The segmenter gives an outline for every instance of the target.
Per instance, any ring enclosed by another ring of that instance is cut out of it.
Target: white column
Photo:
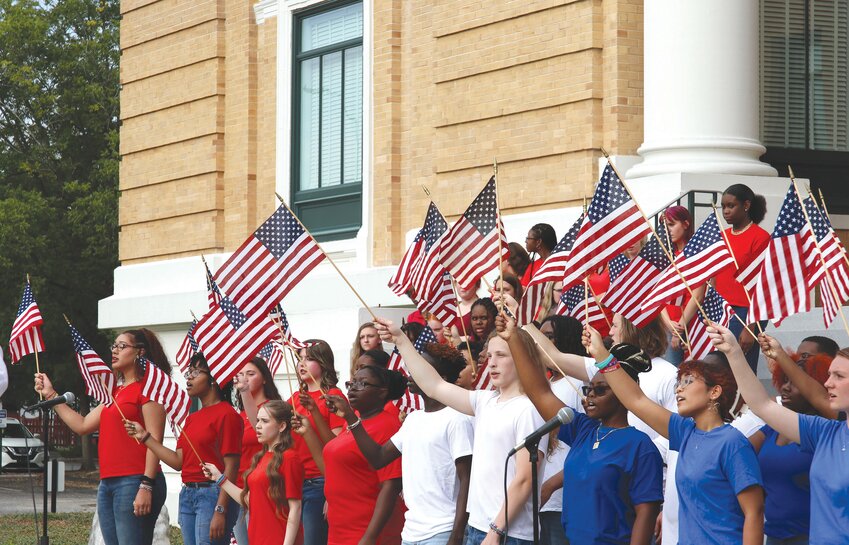
[[[630,169],[626,176],[630,178],[678,172],[777,176],[776,170],[758,159],[766,150],[759,140],[759,25],[757,0],[646,0],[644,7],[644,79],[645,83],[644,142],[638,152],[645,160]]]

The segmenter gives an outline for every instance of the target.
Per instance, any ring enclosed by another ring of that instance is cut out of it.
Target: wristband
[[[142,475],[141,480],[140,478],[141,483],[147,485],[151,487],[155,486],[155,482],[154,479],[149,477],[145,475]]]
[[[362,420],[359,418],[352,424],[350,424],[346,426],[346,430],[350,431],[359,426],[362,424]]]
[[[222,473],[216,481],[216,485],[220,487],[222,484],[226,479],[226,475]]]
[[[602,370],[607,366],[613,361],[614,357],[612,354],[609,354],[608,357],[603,360],[599,362],[595,362],[595,366],[600,370]]]
[[[490,522],[489,527],[494,532],[501,537],[505,537],[507,535],[505,531],[497,526],[494,522]]]
[[[47,400],[51,400],[54,399],[59,396],[58,392],[54,391],[53,395],[47,398]]]
[[[600,373],[605,374],[616,370],[621,368],[621,366],[618,360],[614,360],[612,363],[601,369],[600,368]]]

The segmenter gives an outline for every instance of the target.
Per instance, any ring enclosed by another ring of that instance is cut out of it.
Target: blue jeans
[[[732,317],[728,327],[734,336],[739,339],[740,334],[744,329],[743,322],[749,323],[746,321],[748,311],[748,307],[742,306],[732,306],[733,310],[740,319]],[[754,373],[757,375],[758,362],[760,355],[759,345],[756,339],[750,350],[745,354],[747,362]],[[761,329],[765,330],[769,322],[767,321],[761,321],[760,324]],[[752,331],[757,335],[759,332],[756,328]]]
[[[209,538],[210,525],[219,496],[220,489],[216,486],[200,488],[192,488],[184,486],[181,490],[179,497],[179,511],[178,520],[185,545],[229,545],[231,532],[239,513],[239,505],[229,497],[227,511],[225,517],[225,528],[224,537],[214,541]]]
[[[775,538],[767,536],[765,544],[768,545],[809,545],[809,536],[805,535],[800,536],[796,536],[789,538]]]
[[[473,527],[469,526],[466,532],[466,540],[464,545],[480,545],[483,541],[487,534]],[[525,540],[513,537],[508,535],[503,545],[533,545],[533,540]]]
[[[239,514],[233,529],[233,534],[238,545],[249,545],[247,529],[248,519],[248,513],[246,509],[240,506],[239,510]]]
[[[565,533],[561,520],[562,514],[560,511],[547,511],[545,512],[540,512],[540,524],[541,528],[540,535],[540,539],[541,545],[570,545]]]
[[[438,533],[428,538],[418,541],[413,542],[402,540],[402,545],[446,545],[449,541],[451,534],[451,530],[446,532]]]
[[[305,479],[303,484],[302,505],[302,522],[304,538],[304,545],[326,545],[328,538],[328,525],[323,512],[325,502],[324,487],[325,480],[322,476],[317,478]]]
[[[160,472],[156,477],[152,500],[151,513],[140,518],[133,514],[133,503],[138,492],[142,474],[136,475],[101,479],[97,493],[97,508],[100,527],[106,545],[151,545],[153,538],[155,524],[165,500],[167,492],[165,478]]]

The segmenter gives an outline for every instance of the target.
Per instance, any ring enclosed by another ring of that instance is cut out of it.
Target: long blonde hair
[[[266,445],[253,457],[250,468],[243,475],[244,486],[240,498],[240,503],[247,509],[247,498],[249,491],[248,477],[255,469],[262,457],[269,451],[274,453],[266,468],[266,475],[268,479],[269,485],[267,494],[275,506],[275,513],[278,517],[283,518],[283,505],[288,503],[285,494],[285,481],[279,471],[283,458],[283,453],[294,446],[290,431],[289,424],[293,415],[293,409],[289,403],[279,400],[270,400],[262,406],[268,413],[272,420],[278,424],[285,422],[288,426],[280,432],[276,443],[270,447]]]

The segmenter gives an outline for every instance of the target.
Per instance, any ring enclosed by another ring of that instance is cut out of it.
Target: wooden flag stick
[[[589,317],[589,309],[588,305],[589,291],[589,280],[588,282],[589,275],[584,277],[584,293],[585,291],[584,312],[585,322],[586,326],[590,326]]]
[[[661,215],[661,221],[664,226],[664,231],[671,248],[672,241],[671,236],[665,214]],[[684,347],[689,351],[691,346],[673,326],[673,332],[678,338],[681,342]]]
[[[493,176],[495,188],[496,208],[496,229],[498,229],[498,235],[496,239],[497,252],[499,261],[498,268],[499,268],[500,288],[500,296],[502,307],[504,306],[504,293],[503,288],[504,284],[503,275],[503,266],[501,242],[501,233],[500,208],[498,196],[498,165],[497,160],[494,159],[493,164]]]
[[[809,227],[811,228],[811,235],[820,263],[824,270],[826,282],[833,296],[835,301],[838,305],[838,310],[843,322],[847,335],[849,335],[849,323],[843,311],[839,296],[833,283],[832,275],[830,270],[827,266],[809,216],[803,200],[799,192],[792,167],[788,166],[789,175],[793,185],[799,202]]]
[[[173,422],[174,427],[178,430],[181,436],[185,438],[190,447],[198,459],[201,463],[202,466],[204,463],[198,452],[191,441],[189,437],[181,426],[175,422]]]
[[[600,308],[602,306],[599,298],[594,291],[594,290],[590,283],[587,281],[586,285],[589,289],[590,294],[595,298]],[[602,309],[602,314],[609,328],[613,326],[612,325],[609,319]]]
[[[649,228],[670,262],[676,273],[682,281],[685,287],[690,294],[692,299],[696,302],[699,311],[707,322],[711,322],[705,311],[701,303],[695,295],[689,284],[678,268],[676,263],[668,248],[664,245],[657,232],[631,191],[611,160],[607,152],[602,148],[602,152],[612,169],[619,179],[623,187],[629,195],[640,212]],[[744,328],[755,338],[757,337],[745,323]]]
[[[471,363],[474,375],[477,376],[477,363],[474,358],[471,352],[470,345],[470,340],[467,332],[465,326],[462,316],[460,314],[460,300],[459,296],[454,279],[452,276],[451,281],[452,288],[454,292],[458,307],[458,319],[460,323],[463,335],[466,339],[467,350]]]
[[[720,230],[727,248],[734,262],[735,268],[739,270],[739,265],[736,258],[727,235],[724,229],[720,228]],[[752,306],[752,300],[748,289],[741,284],[742,287],[747,299],[750,309]],[[720,222],[715,203],[713,201],[711,204],[719,225]],[[760,334],[764,333],[759,321],[755,322]],[[738,316],[737,320],[743,322]],[[735,312],[734,316],[736,316]]]
[[[38,351],[33,352],[35,355],[36,369],[39,374],[41,373],[40,368],[39,360]],[[26,275],[27,284],[30,285],[30,276],[28,272]],[[41,401],[42,399],[43,401],[43,394],[39,393]]]
[[[828,212],[824,198],[821,189],[818,189],[819,197],[820,197],[821,211],[825,216],[828,220],[830,224],[831,222],[830,217]],[[840,247],[842,255],[848,266],[849,264],[849,258],[846,253],[846,252],[841,243]],[[813,198],[812,194],[809,187],[807,189],[810,196]]]
[[[343,280],[348,286],[363,306],[369,313],[375,321],[379,320],[375,314],[335,263],[300,220],[288,206],[287,204],[279,194],[275,194],[280,201],[282,205],[286,207],[290,214],[292,215],[321,251],[327,260],[333,267]]]

